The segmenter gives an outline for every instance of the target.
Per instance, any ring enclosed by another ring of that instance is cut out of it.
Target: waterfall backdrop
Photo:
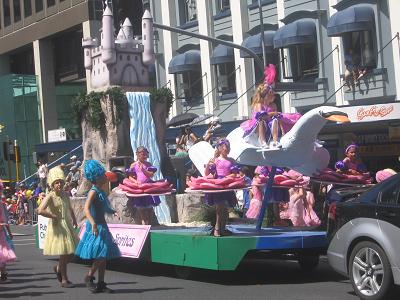
[[[129,107],[130,129],[130,135],[131,145],[136,160],[136,149],[140,146],[145,146],[149,151],[149,162],[158,169],[153,179],[156,180],[163,178],[160,168],[160,154],[157,142],[155,126],[150,109],[150,94],[147,92],[126,92]],[[166,203],[165,196],[160,196],[161,204],[154,209],[159,222],[164,223],[171,221],[169,209]]]

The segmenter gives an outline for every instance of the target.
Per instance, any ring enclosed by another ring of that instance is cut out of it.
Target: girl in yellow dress
[[[54,267],[54,271],[57,275],[58,280],[61,282],[61,286],[67,288],[75,287],[68,279],[67,274],[67,264],[73,256],[76,247],[79,241],[74,229],[77,225],[75,215],[70,204],[70,200],[68,194],[64,191],[65,177],[63,170],[59,167],[55,167],[49,171],[47,181],[51,188],[51,190],[46,197],[41,203],[38,209],[38,214],[39,214],[50,219],[48,224],[43,253],[45,255],[59,255],[60,257],[58,265]]]

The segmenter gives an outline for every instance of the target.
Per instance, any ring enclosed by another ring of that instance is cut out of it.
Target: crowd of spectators
[[[344,82],[348,88],[347,91],[351,91],[355,85],[358,85],[361,78],[363,78],[366,74],[368,70],[366,67],[361,66],[361,60],[360,56],[355,53],[352,48],[349,48],[346,54],[345,55],[345,64],[346,68],[344,76]]]
[[[47,183],[48,165],[40,160],[37,161],[37,176],[36,180],[28,185],[24,182],[14,183],[4,183],[5,187],[3,193],[1,201],[7,208],[10,224],[23,225],[29,225],[35,223],[37,219],[36,209],[44,198],[49,188]],[[66,181],[65,190],[69,192],[71,196],[75,196],[78,187],[82,179],[81,170],[81,162],[76,155],[70,157],[69,163],[65,164],[60,164],[66,175]]]
[[[200,141],[205,141],[211,144],[213,144],[215,137],[215,131],[222,126],[218,117],[211,117],[208,123],[207,129],[203,135],[199,137],[192,131],[192,127],[189,125],[182,127],[180,135],[176,139],[176,156],[187,156],[187,153],[191,147],[195,144]]]

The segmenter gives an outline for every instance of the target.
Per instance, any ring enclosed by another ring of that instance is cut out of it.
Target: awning
[[[69,152],[81,145],[82,145],[82,140],[78,139],[74,140],[70,140],[54,142],[38,144],[35,145],[35,151],[40,154],[44,153],[55,152]]]
[[[228,63],[234,63],[234,48],[223,45],[219,45],[214,48],[211,58],[210,56],[210,63],[213,65]]]
[[[177,55],[172,58],[169,64],[168,70],[170,74],[182,73],[190,71],[197,71],[201,69],[201,62],[200,51],[198,50],[189,50],[184,53],[180,54]]]
[[[312,20],[302,19],[286,25],[277,30],[275,34],[273,42],[274,42],[274,48],[283,48],[288,47],[293,45],[312,44],[316,42],[316,29],[315,22]]]
[[[258,55],[263,55],[261,40],[261,33],[258,33],[258,34],[251,36],[247,38],[242,42],[242,46],[246,47],[250,49],[256,53]],[[273,44],[273,40],[275,33],[275,31],[265,31],[264,34],[264,40],[265,44],[266,52],[269,53],[273,52],[274,49]],[[240,57],[245,58],[252,58],[252,56],[248,54],[248,53],[241,50],[240,51]]]
[[[371,6],[364,5],[360,6],[352,6],[345,9],[336,13],[329,19],[327,27],[327,32],[328,36],[339,36],[344,33],[369,30],[373,30],[375,27],[375,17],[373,8]]]

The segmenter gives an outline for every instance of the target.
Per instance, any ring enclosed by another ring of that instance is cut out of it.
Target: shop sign
[[[390,103],[386,104],[381,104],[361,106],[346,107],[342,107],[343,112],[347,113],[350,121],[354,123],[359,122],[366,122],[397,119],[400,119],[400,103]]]
[[[62,141],[66,141],[66,132],[65,128],[60,128],[62,129],[48,130],[48,142],[55,142]]]

